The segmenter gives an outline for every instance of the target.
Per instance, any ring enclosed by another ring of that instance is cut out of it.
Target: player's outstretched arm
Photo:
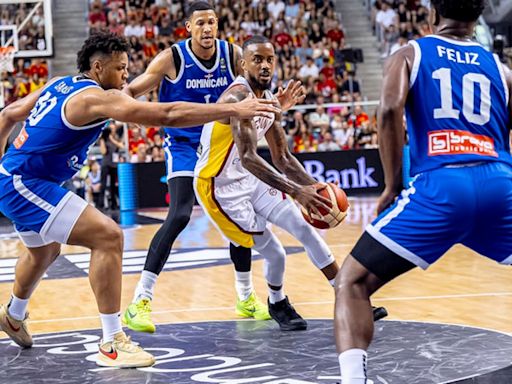
[[[175,66],[171,48],[168,48],[158,54],[150,63],[143,74],[139,75],[128,84],[123,90],[123,92],[132,97],[136,98],[147,93],[152,90],[158,87],[165,75],[170,74],[175,72]]]
[[[402,189],[402,157],[405,135],[403,122],[405,105],[409,90],[410,69],[414,60],[414,50],[413,46],[407,46],[389,57],[384,66],[384,74],[379,108],[378,119],[379,150],[385,177],[385,189],[378,203],[377,210],[379,214],[391,204]]]
[[[280,111],[271,101],[259,100],[251,98],[235,104],[203,104],[184,102],[162,103],[144,102],[138,101],[117,90],[104,91],[96,88],[91,88],[71,98],[65,111],[67,119],[73,124],[79,126],[85,125],[99,118],[112,118],[119,121],[137,123],[145,125],[155,125],[179,127],[188,127],[200,125],[215,120],[227,119],[231,117],[250,118],[257,116],[266,116],[270,113],[275,113]]]

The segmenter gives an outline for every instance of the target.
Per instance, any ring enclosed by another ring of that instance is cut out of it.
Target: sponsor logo
[[[276,196],[278,192],[276,189],[272,188],[269,189],[269,194],[272,196]]]
[[[66,85],[65,81],[61,82],[55,87],[55,90],[63,94],[67,94],[71,92],[73,89],[73,87],[71,86]]]
[[[325,165],[320,160],[307,160],[303,161],[304,167],[308,173],[317,180],[321,182],[337,182],[342,189],[361,188],[374,188],[379,186],[376,180],[372,176],[375,171],[375,167],[367,167],[365,157],[361,157],[356,160],[357,167],[340,170],[334,169],[325,169]]]
[[[116,350],[112,347],[111,346],[111,351],[106,351],[101,348],[99,349],[102,354],[109,358],[113,360],[116,360],[118,356],[118,354]]]
[[[194,66],[194,64],[189,64],[185,65],[186,70],[187,69],[190,68]]]
[[[493,139],[487,136],[474,134],[468,131],[448,130],[444,130],[440,131],[433,131],[428,134],[428,151],[429,156],[448,155],[471,154],[476,155],[497,157],[498,155],[495,150]]]
[[[8,324],[12,331],[17,332],[21,331],[20,330],[20,327],[15,327],[10,321],[8,317],[6,317],[6,320]]]
[[[227,69],[226,63],[224,58],[221,58],[220,61],[220,67],[221,73],[225,73]]]
[[[187,79],[186,84],[186,88],[189,89],[212,88],[216,88],[221,87],[228,86],[228,80],[226,76],[218,78],[214,79],[215,78],[195,79]]]
[[[14,141],[13,144],[16,149],[20,149],[25,143],[29,136],[24,126]]]

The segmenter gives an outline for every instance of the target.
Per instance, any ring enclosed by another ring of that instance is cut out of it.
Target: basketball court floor
[[[101,333],[97,309],[88,280],[89,253],[84,248],[63,246],[62,254],[43,278],[29,305],[31,331],[36,335],[34,348],[22,351],[0,333],[0,383],[201,383],[265,383],[280,384],[339,383],[339,371],[334,344],[332,325],[334,298],[333,289],[306,256],[300,243],[278,228],[273,228],[288,252],[284,290],[301,315],[309,320],[307,332],[281,333],[276,323],[239,319],[234,312],[235,297],[233,269],[229,259],[228,244],[211,225],[201,209],[196,208],[189,226],[180,236],[157,284],[152,316],[158,326],[154,335],[127,332],[157,357],[157,364],[152,369],[116,370],[96,367],[94,358]],[[427,271],[415,270],[391,283],[374,296],[373,304],[387,307],[390,317],[377,323],[374,341],[369,352],[369,374],[376,384],[512,383],[512,321],[512,283],[510,267],[501,266],[457,245],[440,261]],[[125,251],[123,261],[123,310],[129,303],[144,263],[148,245],[166,210],[139,212],[139,222],[153,222],[124,227]],[[351,199],[351,211],[345,222],[337,228],[321,232],[339,263],[343,261],[365,226],[374,216],[376,198]],[[15,262],[23,248],[6,226],[0,235],[0,302],[7,302],[11,291]],[[267,298],[261,258],[255,254],[253,265],[254,281],[259,297]]]

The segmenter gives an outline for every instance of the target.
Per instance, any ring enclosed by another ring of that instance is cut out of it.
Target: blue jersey
[[[503,68],[497,57],[490,53],[477,43],[458,41],[433,35],[411,42],[416,52],[410,80],[410,91],[406,106],[406,111],[411,157],[411,175],[453,164],[486,161],[499,161],[512,164],[509,145],[510,117],[508,107],[509,93]]]
[[[210,69],[205,68],[203,64],[199,61],[193,53],[190,47],[191,40],[187,39],[178,43],[175,46],[181,59],[181,66],[174,80],[165,77],[160,87],[159,96],[159,102],[165,102],[186,101],[200,103],[215,103],[227,87],[233,82],[235,77],[231,68],[230,58],[228,44],[226,41],[216,40],[216,60],[214,66]],[[185,129],[177,129],[168,127],[164,127],[166,134],[172,137],[185,137],[195,142],[199,142],[203,125]]]
[[[89,148],[98,138],[107,120],[92,122],[88,126],[77,127],[68,122],[65,116],[64,111],[67,101],[76,94],[90,88],[99,86],[94,80],[80,76],[69,76],[58,80],[46,87],[42,92],[18,136],[1,160],[2,167],[12,174],[23,176],[34,177],[60,183],[67,180],[80,170],[86,160]]]

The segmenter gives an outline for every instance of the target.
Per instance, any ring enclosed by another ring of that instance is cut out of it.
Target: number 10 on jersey
[[[489,122],[490,118],[491,102],[490,94],[491,88],[491,82],[485,75],[476,73],[466,73],[462,79],[462,97],[463,105],[462,112],[465,118],[471,123],[479,125],[484,125]],[[440,68],[432,73],[432,78],[440,81],[441,107],[434,109],[434,119],[441,119],[446,118],[451,119],[459,119],[460,111],[454,108],[453,98],[452,77],[451,69],[447,68]],[[480,90],[480,100],[477,100],[478,104],[475,104],[475,86],[477,83]],[[475,111],[475,105],[479,105],[478,111]]]

